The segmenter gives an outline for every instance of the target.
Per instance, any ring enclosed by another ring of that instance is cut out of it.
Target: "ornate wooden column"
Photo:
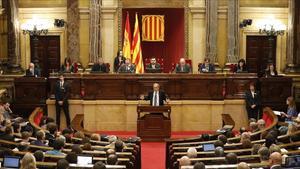
[[[227,52],[227,56],[226,67],[225,69],[227,70],[229,65],[233,64],[238,62],[239,57],[238,52],[239,54],[239,0],[228,0],[228,15],[227,26],[228,30],[227,39],[228,43]]]
[[[217,35],[218,17],[218,0],[206,0],[206,57],[210,58],[211,63],[215,63],[218,67],[217,56]]]
[[[8,68],[9,72],[13,73],[17,73],[22,71],[20,67],[20,32],[18,18],[18,1],[16,0],[8,0],[7,3],[7,16],[8,36]]]
[[[287,66],[285,72],[290,73],[300,72],[300,15],[300,1],[298,0],[289,0],[289,11],[288,26],[288,30],[287,59]]]
[[[90,35],[89,42],[89,62],[96,62],[98,58],[98,57],[102,57],[101,54],[101,21],[101,0],[90,0],[90,16],[89,31]]]
[[[67,48],[67,57],[70,57],[72,61],[78,62],[79,60],[80,53],[79,36],[79,30],[80,18],[78,4],[78,0],[68,0],[67,3],[67,43],[68,41]]]

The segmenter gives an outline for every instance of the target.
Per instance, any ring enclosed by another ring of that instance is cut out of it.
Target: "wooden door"
[[[267,36],[247,36],[246,43],[246,62],[250,73],[258,73],[259,77],[262,74],[267,66],[267,65],[270,61],[276,65],[276,37],[271,38]]]
[[[38,54],[39,66],[41,69],[41,73],[43,77],[49,77],[49,73],[53,72],[51,71],[55,71],[57,72],[60,68],[60,37],[58,36],[38,36],[38,41],[37,50]],[[30,40],[31,52],[31,61],[34,57],[33,58],[35,50],[33,45],[34,41],[32,36]]]

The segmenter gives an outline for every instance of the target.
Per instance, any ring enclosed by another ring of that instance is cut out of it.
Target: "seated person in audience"
[[[150,64],[147,65],[146,69],[147,73],[148,71],[151,72],[154,70],[160,70],[161,68],[160,64],[158,63],[157,62],[155,57],[153,57],[152,59],[151,57]]]
[[[273,135],[269,133],[268,133],[265,138],[265,141],[264,146],[268,148],[273,144],[276,144],[277,142],[277,138]]]
[[[175,72],[178,73],[189,73],[191,72],[191,68],[189,64],[187,64],[184,58],[180,58],[179,62],[180,63],[176,65]]]
[[[227,142],[227,137],[224,135],[222,134],[218,136],[218,140],[222,141],[224,146]]]
[[[123,51],[121,50],[122,51],[118,51],[117,55],[114,60],[114,72],[118,72],[119,69],[122,64],[124,64],[126,59],[123,55]]]
[[[220,140],[218,140],[214,142],[214,146],[217,147],[224,147],[224,143]]]
[[[39,69],[37,67],[36,69],[34,63],[30,63],[28,69],[26,71],[26,76],[40,77],[41,75],[41,73]]]
[[[99,57],[97,62],[92,66],[91,73],[107,73],[108,71],[107,65],[105,64],[102,57]]]
[[[73,66],[72,62],[70,58],[65,58],[64,63],[61,67],[60,72],[65,73],[76,73],[77,71],[75,69],[74,64]]]
[[[224,149],[221,147],[216,147],[215,150],[215,156],[218,157],[224,157]]]
[[[136,68],[134,64],[132,62],[131,64],[131,59],[127,58],[126,57],[125,63],[124,63],[119,67],[118,72],[119,73],[135,73]]]
[[[82,147],[83,150],[90,151],[92,150],[92,147],[90,143],[84,143]]]
[[[236,154],[234,153],[228,153],[227,155],[226,153],[225,159],[227,164],[237,164],[238,163],[238,159]]]
[[[187,152],[187,156],[190,158],[197,158],[197,151],[195,147],[192,147],[188,148]]]
[[[55,155],[62,156],[66,156],[64,155],[66,154],[62,153],[61,149],[62,150],[65,144],[64,142],[61,138],[57,138],[54,143],[53,148],[53,150],[46,151],[46,154]]]
[[[65,159],[59,159],[57,162],[56,169],[69,169],[69,162]]]
[[[261,144],[254,144],[252,147],[251,155],[257,155],[259,150],[262,146]]]
[[[202,162],[196,162],[193,167],[193,169],[205,169],[205,164]]]
[[[215,70],[214,65],[210,63],[210,59],[209,58],[205,58],[204,61],[203,65],[202,63],[199,69],[199,72],[205,73],[206,72],[215,72]]]
[[[276,69],[274,64],[273,63],[269,63],[265,71],[265,77],[271,77],[279,75],[278,74],[277,70]]]
[[[1,101],[0,106],[0,117],[1,115],[0,120],[2,121],[6,119],[13,119],[12,114],[13,116],[13,113],[11,109],[10,108],[10,103],[7,101]]]
[[[250,139],[243,139],[242,143],[242,147],[243,149],[252,148],[252,144]]]
[[[286,103],[288,106],[287,112],[285,113],[286,112],[281,112],[281,115],[284,120],[285,118],[285,121],[290,122],[294,119],[297,118],[298,114],[296,107],[296,105],[295,101],[293,97],[288,97],[286,101]]]
[[[71,152],[73,152],[77,154],[82,154],[83,150],[82,149],[80,146],[81,145],[75,144],[72,146]]]
[[[35,154],[33,154],[36,160],[36,161],[43,162],[44,160],[44,152],[40,150],[38,150],[33,153]]]
[[[263,119],[259,119],[257,122],[258,128],[260,131],[265,129],[266,128],[266,124],[264,120]]]
[[[251,136],[249,132],[243,132],[241,135],[240,143],[244,142],[242,141],[248,139],[250,140],[251,138]]]
[[[269,149],[266,147],[261,147],[258,152],[258,153],[260,160],[261,163],[266,163],[266,165],[269,161],[269,158],[270,154]]]
[[[14,139],[13,131],[12,127],[8,126],[6,126],[4,131],[5,132],[0,135],[0,139],[8,141],[12,141],[13,143]]]
[[[271,154],[275,152],[281,153],[281,150],[279,146],[275,144],[272,144],[269,149],[270,153]]]
[[[247,73],[248,71],[245,60],[243,59],[241,59],[238,61],[237,68],[236,72],[239,73]]]
[[[22,159],[20,163],[20,169],[36,169],[36,160],[34,156],[32,155],[34,154],[32,154],[28,152],[28,153],[25,154]]]
[[[65,158],[68,162],[72,164],[76,164],[77,162],[77,154],[74,152],[69,152],[66,156]]]
[[[46,139],[47,141],[48,139],[49,143],[48,145],[51,147],[53,147],[54,142],[55,142],[57,131],[57,127],[56,123],[52,122],[51,122],[47,124],[47,132],[45,133]]]
[[[116,154],[110,154],[107,158],[107,165],[117,165],[118,161],[118,158]]]
[[[62,131],[62,135],[65,137],[66,141],[66,143],[72,143],[72,139],[73,131],[71,129],[67,128]]]
[[[94,132],[91,136],[91,140],[96,141],[101,141],[101,138],[99,134],[95,133]]]
[[[255,122],[250,122],[249,127],[249,131],[252,133],[258,132],[259,131],[258,124]]]
[[[44,131],[40,130],[37,132],[36,133],[36,137],[37,139],[31,142],[31,144],[39,146],[46,146],[45,141],[45,135]]]
[[[21,144],[25,145],[23,144],[29,145],[30,143],[29,137],[30,138],[31,137],[31,133],[27,132],[28,131],[25,131],[21,132],[21,140],[22,138],[21,143]]]
[[[116,153],[115,149],[107,149],[106,154],[107,157],[112,154],[116,154]]]
[[[241,162],[237,165],[237,169],[250,169],[250,168],[247,163],[243,162]]]
[[[106,169],[106,167],[104,163],[100,161],[99,161],[95,163],[93,167],[93,169]]]
[[[248,116],[248,119],[252,118],[257,119],[259,119],[260,114],[259,113],[260,101],[260,97],[259,93],[256,89],[254,83],[250,83],[249,86],[249,90],[246,91],[245,94],[246,108]]]
[[[179,165],[180,167],[184,166],[188,166],[191,165],[191,161],[190,161],[189,157],[185,156],[182,156],[179,160]]]
[[[282,167],[281,168],[282,161],[282,157],[280,153],[276,152],[275,152],[270,155],[270,159],[269,162],[271,167],[269,168],[272,169],[281,169]]]
[[[121,140],[117,140],[115,143],[115,151],[118,152],[123,152],[124,144]]]
[[[18,137],[16,138],[21,138],[21,127],[20,123],[16,122],[15,122],[12,124],[14,136]]]

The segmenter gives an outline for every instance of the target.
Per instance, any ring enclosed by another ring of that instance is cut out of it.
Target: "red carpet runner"
[[[141,157],[142,155],[142,169],[165,169],[165,143],[163,142],[142,142],[141,149],[142,147]],[[208,131],[200,131],[196,132],[192,131],[193,132],[172,132],[172,138],[181,138],[194,137],[203,133],[212,133]],[[116,135],[122,137],[127,137],[136,136],[136,132],[120,131],[100,131],[96,133],[104,133],[108,135]]]

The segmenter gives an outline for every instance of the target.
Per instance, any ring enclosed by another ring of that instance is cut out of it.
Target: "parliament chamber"
[[[256,168],[300,168],[300,84],[300,1],[295,0],[125,0],[0,0],[0,166],[6,168],[34,169],[39,168],[55,168],[59,169],[76,168],[174,169],[233,168],[241,169]]]

